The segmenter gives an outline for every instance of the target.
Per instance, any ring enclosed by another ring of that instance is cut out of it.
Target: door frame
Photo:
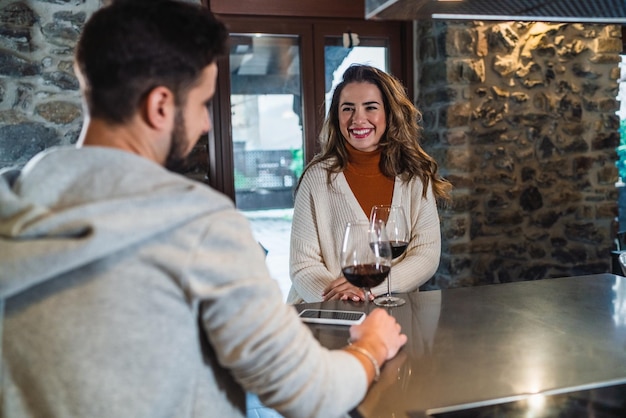
[[[364,37],[389,39],[389,63],[391,72],[405,84],[410,98],[413,94],[413,39],[411,35],[412,23],[392,21],[369,21],[357,19],[334,19],[318,18],[234,15],[220,15],[220,19],[226,24],[230,33],[282,35],[295,35],[300,37],[300,69],[301,73],[304,162],[306,165],[319,150],[318,138],[324,118],[325,92],[324,36],[340,36],[345,32],[350,31]],[[218,74],[216,91],[213,101],[213,130],[208,136],[209,165],[207,182],[214,188],[221,191],[235,201],[234,171],[230,92],[230,75],[229,56],[218,59]]]

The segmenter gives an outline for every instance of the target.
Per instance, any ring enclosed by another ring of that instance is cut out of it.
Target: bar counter
[[[605,416],[626,416],[626,278],[611,274],[592,275],[401,294],[408,301],[404,306],[387,309],[400,323],[409,340],[398,355],[382,367],[380,380],[371,387],[365,399],[351,415],[355,417],[427,417],[502,416],[502,408],[520,412],[519,417],[571,416],[572,399],[595,398],[585,406],[589,409],[601,401]],[[315,337],[326,347],[339,348],[345,345],[349,335],[347,326],[308,324]],[[296,305],[296,309],[317,308],[348,310],[364,310],[363,303],[334,301]],[[475,411],[463,416],[463,411]]]

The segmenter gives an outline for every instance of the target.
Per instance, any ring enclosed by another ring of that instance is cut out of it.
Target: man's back
[[[10,416],[42,416],[51,411],[57,416],[121,416],[180,417],[202,416],[201,411],[214,410],[224,416],[237,416],[233,406],[222,402],[218,386],[231,386],[231,396],[239,397],[238,406],[243,405],[243,391],[222,374],[217,376],[202,357],[213,354],[198,339],[198,307],[191,296],[190,283],[181,282],[194,251],[213,218],[219,219],[222,211],[232,211],[231,205],[223,196],[171,174],[156,165],[125,152],[93,148],[53,152],[21,180],[20,190],[25,191],[42,181],[42,177],[64,190],[46,190],[38,203],[32,202],[31,211],[49,204],[46,216],[21,226],[22,249],[11,254],[13,260],[3,259],[2,289],[24,287],[29,278],[10,277],[14,265],[32,263],[31,287],[8,296],[4,332],[3,414]],[[71,158],[83,162],[74,166],[74,175],[58,177],[48,170],[51,165],[70,164]],[[105,170],[113,159],[119,167],[136,171],[116,172]],[[137,182],[133,175],[143,176],[143,181]]]

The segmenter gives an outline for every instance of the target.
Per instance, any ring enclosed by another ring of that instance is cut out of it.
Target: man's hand
[[[382,352],[386,355],[382,359],[378,358],[381,364],[385,361],[395,357],[401,347],[407,343],[407,336],[401,333],[401,326],[396,322],[395,318],[388,314],[385,309],[377,308],[370,312],[364,321],[358,325],[352,325],[350,328],[350,337],[351,341],[365,343],[371,346],[376,346],[377,350],[372,349],[372,352]]]
[[[375,380],[379,377],[380,367],[387,361],[395,357],[398,353],[401,347],[405,345],[407,341],[407,336],[401,332],[401,327],[391,315],[382,309],[377,308],[370,312],[364,321],[358,325],[352,325],[350,328],[350,338],[351,344],[344,348],[357,357],[364,367],[368,376],[369,381]]]

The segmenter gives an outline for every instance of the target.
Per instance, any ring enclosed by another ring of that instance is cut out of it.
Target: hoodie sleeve
[[[246,219],[234,210],[225,210],[210,216],[200,245],[193,258],[191,290],[201,303],[201,316],[206,333],[222,365],[229,369],[246,390],[257,394],[264,404],[277,410],[286,417],[333,417],[340,416],[356,406],[367,392],[366,374],[357,359],[341,350],[326,350],[315,340],[308,328],[301,323],[293,307],[284,303],[278,285],[269,275],[262,250],[253,237]]]

